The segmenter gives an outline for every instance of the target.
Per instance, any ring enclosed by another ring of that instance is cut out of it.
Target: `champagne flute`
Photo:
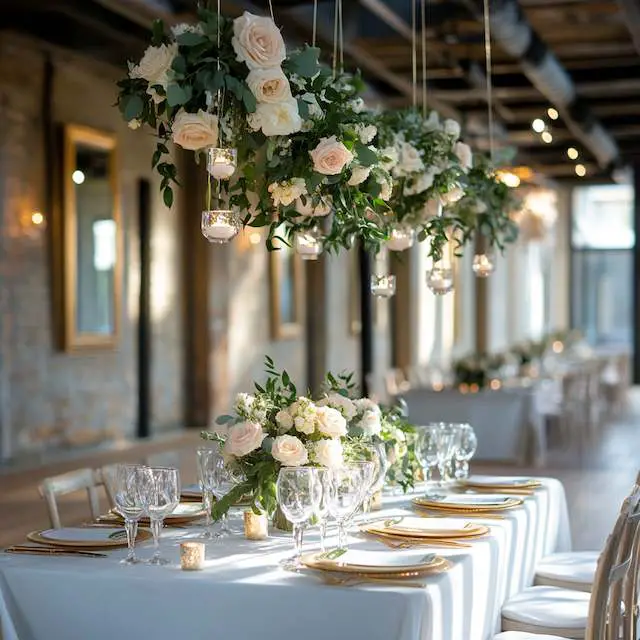
[[[162,558],[160,554],[159,538],[164,518],[175,510],[180,501],[180,483],[178,470],[174,468],[147,467],[144,471],[141,496],[144,510],[150,520],[154,546],[154,554],[147,564],[156,565],[168,564],[169,560]]]
[[[295,550],[293,556],[284,560],[281,565],[288,570],[297,570],[300,566],[300,560],[302,553],[302,538],[304,525],[314,513],[314,488],[316,483],[314,469],[307,467],[282,467],[279,473],[276,485],[276,494],[278,505],[283,513],[293,525],[293,530]]]
[[[315,482],[313,496],[313,514],[317,518],[318,522],[320,537],[320,549],[323,554],[325,551],[325,545],[327,522],[329,514],[330,470],[325,467],[313,468]]]
[[[353,465],[332,469],[330,474],[329,495],[329,512],[334,518],[338,525],[338,548],[346,550],[348,546],[346,532],[346,526],[351,517],[355,514],[363,499],[362,488],[363,481],[361,467]]]
[[[116,509],[124,519],[128,548],[128,556],[120,563],[127,565],[139,564],[140,560],[135,556],[135,541],[137,536],[138,522],[144,511],[140,492],[144,482],[144,466],[138,465],[118,464],[115,470],[113,493]]]

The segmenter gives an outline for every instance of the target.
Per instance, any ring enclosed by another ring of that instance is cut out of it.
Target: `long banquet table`
[[[156,640],[238,640],[300,638],[307,640],[343,639],[392,640],[490,640],[499,628],[501,606],[506,598],[532,583],[536,562],[546,554],[571,548],[566,501],[561,482],[544,478],[542,488],[524,499],[523,506],[504,512],[504,519],[486,519],[491,531],[488,537],[473,541],[470,549],[424,548],[449,558],[454,565],[448,572],[424,579],[425,589],[390,586],[331,586],[310,575],[287,573],[277,563],[292,552],[291,535],[278,534],[260,543],[243,539],[240,514],[235,516],[236,536],[207,545],[207,565],[202,572],[182,572],[178,563],[179,542],[198,536],[198,528],[166,529],[161,543],[162,553],[174,562],[166,567],[118,565],[126,551],[113,551],[108,558],[53,557],[3,554],[0,558],[0,620],[3,640],[113,640],[117,638],[152,638]],[[381,518],[410,512],[410,497],[386,495]],[[355,534],[350,541],[355,547],[400,553]],[[318,539],[311,533],[305,537],[305,546],[313,551]],[[148,542],[140,547],[140,556],[151,555]]]

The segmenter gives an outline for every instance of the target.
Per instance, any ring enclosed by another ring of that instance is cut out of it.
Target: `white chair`
[[[637,578],[637,561],[633,557],[638,554],[640,544],[638,533],[640,490],[636,485],[631,496],[625,500],[623,507],[598,562],[592,594],[552,586],[535,586],[527,589],[508,600],[502,608],[502,630],[511,634],[500,634],[493,640],[540,640],[540,635],[553,638],[583,640],[602,640],[606,637],[617,640],[620,636],[616,634],[605,637],[608,623],[609,630],[622,629],[625,624],[631,626],[630,617],[635,624],[636,610],[632,599],[635,595],[635,588],[628,587],[629,581],[635,585]],[[634,635],[623,635],[623,640],[636,640]],[[622,608],[626,613],[627,620],[620,619]],[[628,574],[624,586],[623,579]]]
[[[97,469],[94,471],[96,483],[99,486],[103,486],[107,499],[110,508],[115,508],[115,487],[116,471],[119,464],[109,464]]]
[[[39,491],[46,503],[52,528],[61,528],[61,523],[57,503],[57,497],[86,489],[92,518],[97,519],[100,514],[98,491],[99,484],[92,469],[85,468],[44,479],[39,487]]]

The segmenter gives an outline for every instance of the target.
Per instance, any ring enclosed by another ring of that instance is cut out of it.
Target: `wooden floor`
[[[471,467],[477,472],[548,475],[559,479],[564,483],[569,507],[575,549],[600,549],[614,521],[620,504],[631,488],[640,465],[640,388],[631,393],[629,412],[626,417],[607,426],[599,439],[582,452],[571,447],[550,451],[545,469],[525,469],[513,467],[490,467],[478,464]],[[6,471],[0,475],[0,547],[23,540],[26,533],[47,526],[46,509],[36,489],[42,478],[84,466],[95,467],[118,461],[142,461],[150,455],[157,456],[156,463],[179,465],[184,484],[195,481],[194,451],[200,441],[198,431],[194,430],[157,441],[124,444],[120,448],[97,452],[68,460],[21,470]],[[86,498],[82,495],[72,495],[61,501],[61,516],[63,523],[72,524],[88,518]]]

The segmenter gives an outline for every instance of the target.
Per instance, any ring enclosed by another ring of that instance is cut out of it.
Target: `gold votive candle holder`
[[[205,544],[200,542],[185,542],[180,544],[180,560],[182,570],[189,571],[203,570],[205,558]]]
[[[382,509],[382,492],[381,490],[374,493],[371,498],[370,503],[370,511],[377,511]]]
[[[250,510],[244,511],[244,530],[245,538],[249,540],[262,540],[268,538],[268,519],[266,514],[257,514]]]

